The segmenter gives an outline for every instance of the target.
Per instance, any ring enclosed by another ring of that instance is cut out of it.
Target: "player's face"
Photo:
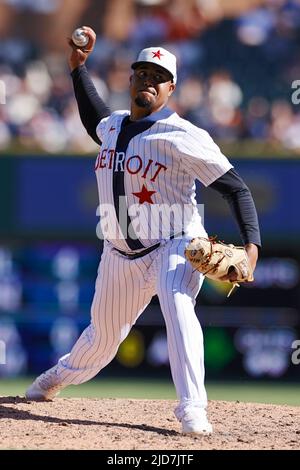
[[[146,109],[152,113],[164,107],[175,88],[175,86],[172,82],[172,77],[166,70],[154,64],[144,63],[135,69],[130,81],[130,92],[132,103],[137,107]]]

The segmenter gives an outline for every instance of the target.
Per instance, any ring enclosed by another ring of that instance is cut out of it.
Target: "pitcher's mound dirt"
[[[0,449],[61,449],[152,450],[163,449],[168,450],[228,449],[300,449],[300,407],[294,407],[247,403],[215,401],[209,402],[208,413],[215,432],[210,436],[187,437],[180,434],[180,426],[173,413],[175,401],[116,399],[77,399],[59,398],[52,402],[30,402],[23,398],[15,397],[0,397]]]

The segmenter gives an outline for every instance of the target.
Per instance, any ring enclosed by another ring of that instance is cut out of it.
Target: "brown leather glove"
[[[228,280],[221,279],[235,269],[236,274],[236,278],[228,295],[229,296],[235,287],[238,287],[240,282],[250,282],[254,280],[252,268],[246,251],[243,246],[236,246],[232,244],[227,244],[217,241],[213,238],[208,238],[198,237],[191,240],[185,251],[185,256],[195,270],[197,270],[207,277],[214,280],[224,282],[231,282]]]

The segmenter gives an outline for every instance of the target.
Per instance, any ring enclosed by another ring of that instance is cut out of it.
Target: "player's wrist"
[[[244,246],[247,252],[256,253],[258,257],[258,246],[256,244],[252,243],[246,243],[248,244],[244,244],[246,245]]]
[[[70,73],[72,74],[76,72],[78,69],[79,71],[81,67],[85,65],[85,63],[75,64],[71,64],[69,61]]]
[[[76,55],[75,58],[73,52],[72,54],[69,58],[69,61],[68,61],[71,72],[72,72],[76,69],[84,65],[87,59],[88,58],[83,56],[85,55]]]
[[[251,265],[254,272],[254,270],[255,270],[258,258],[258,246],[252,243],[248,243],[250,244],[245,245],[245,249]]]

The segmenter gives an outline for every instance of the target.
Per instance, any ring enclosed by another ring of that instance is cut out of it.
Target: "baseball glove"
[[[237,279],[232,283],[232,287],[227,297],[231,294],[235,287],[239,287],[239,282],[250,282],[254,280],[252,267],[251,267],[247,253],[244,247],[231,244],[226,244],[222,242],[218,241],[214,238],[206,238],[198,237],[191,240],[185,251],[185,257],[190,262],[194,269],[199,271],[206,276],[211,279],[224,282],[232,282],[228,280],[224,281],[221,277],[228,275],[234,270],[237,275]]]

